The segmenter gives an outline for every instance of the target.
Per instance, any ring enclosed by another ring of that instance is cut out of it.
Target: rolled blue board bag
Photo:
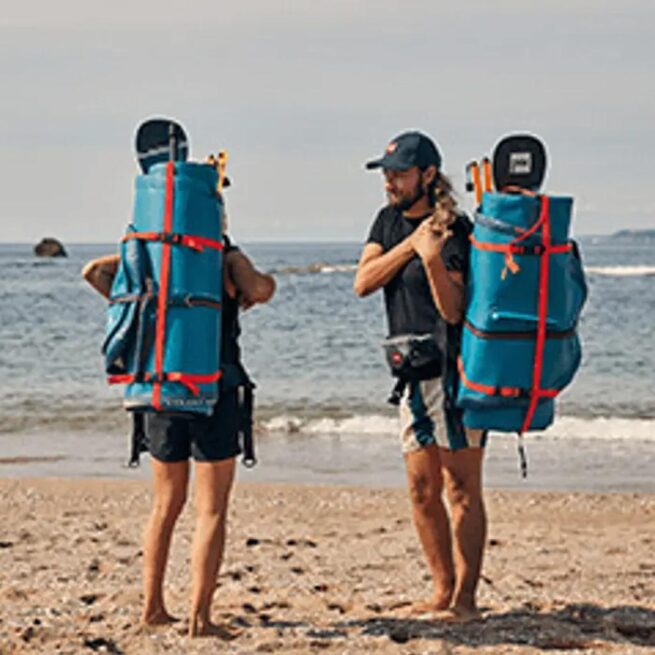
[[[217,171],[213,165],[187,162],[167,162],[153,165],[146,173],[136,177],[133,218],[120,245],[120,264],[112,287],[103,352],[110,383],[125,383],[124,407],[133,411],[170,411],[209,415],[217,401],[219,392],[222,282],[222,227],[224,211],[223,201],[216,191]]]

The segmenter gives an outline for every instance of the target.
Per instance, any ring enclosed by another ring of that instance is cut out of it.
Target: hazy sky
[[[227,147],[234,186],[228,193],[231,232],[239,239],[363,239],[374,214],[384,201],[380,174],[363,171],[363,162],[380,154],[390,138],[409,127],[423,129],[437,141],[466,208],[471,200],[463,192],[463,167],[468,160],[490,152],[498,138],[510,131],[531,131],[547,142],[551,166],[545,189],[576,196],[576,233],[604,233],[623,228],[655,228],[655,157],[655,5],[654,1],[527,1],[349,0],[310,1],[244,0],[95,2],[66,0],[50,3],[23,0],[3,7],[0,17],[0,242],[33,241],[50,234],[68,241],[117,241],[131,215],[133,178],[137,171],[133,150],[133,133],[140,120],[153,115],[175,116],[187,129],[194,159]]]

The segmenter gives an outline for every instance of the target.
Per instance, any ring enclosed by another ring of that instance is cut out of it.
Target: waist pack
[[[436,339],[433,334],[407,334],[388,338],[382,343],[391,374],[399,380],[394,387],[388,400],[391,404],[398,405],[406,384],[411,382],[440,377],[442,369],[442,356]]]
[[[383,346],[387,362],[394,377],[402,378],[408,381],[426,379],[437,377],[441,374],[441,353],[434,335],[430,334],[417,335],[412,334],[391,337],[383,341]]]

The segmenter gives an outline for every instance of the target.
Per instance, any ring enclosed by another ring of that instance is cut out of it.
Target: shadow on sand
[[[393,641],[403,643],[416,639],[432,639],[455,645],[479,646],[500,645],[526,645],[547,650],[571,650],[598,647],[605,643],[655,647],[655,610],[637,606],[622,606],[602,608],[592,604],[570,604],[560,609],[545,612],[532,609],[522,609],[499,614],[489,614],[481,620],[467,624],[450,624],[428,619],[408,619],[380,616],[362,620],[342,621],[334,624],[335,631],[361,629],[363,635],[386,636]]]

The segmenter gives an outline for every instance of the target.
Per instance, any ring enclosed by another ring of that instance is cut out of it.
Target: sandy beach
[[[655,653],[655,495],[490,491],[487,499],[491,526],[479,597],[485,620],[464,626],[445,625],[428,617],[408,618],[408,604],[429,595],[429,580],[409,516],[408,500],[403,489],[237,484],[233,500],[226,558],[216,594],[214,618],[243,630],[231,643],[210,639],[188,640],[180,625],[145,631],[139,626],[142,529],[149,509],[149,486],[144,480],[0,480],[0,653],[212,653],[433,653],[437,654],[570,652],[575,653]],[[189,584],[188,558],[193,525],[193,504],[186,507],[173,543],[167,588],[168,610],[183,618],[186,613]]]

